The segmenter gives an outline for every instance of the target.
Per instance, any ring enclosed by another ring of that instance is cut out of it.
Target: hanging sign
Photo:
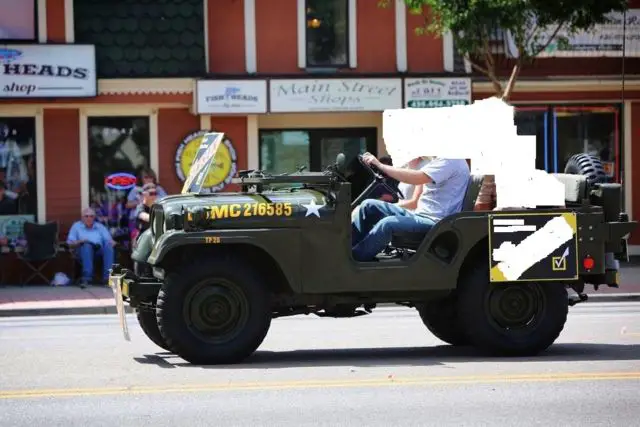
[[[218,149],[210,167],[202,187],[202,192],[213,192],[220,191],[230,183],[237,171],[237,157],[236,152],[230,140],[225,136],[222,141],[222,143]],[[189,173],[194,158],[201,144],[204,135],[213,131],[208,130],[202,130],[188,135],[179,145],[176,151],[175,158],[175,167],[176,173],[179,179],[184,182]]]

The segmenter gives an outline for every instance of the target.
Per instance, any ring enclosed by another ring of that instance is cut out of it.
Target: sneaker
[[[88,285],[89,287],[88,280],[85,279],[81,279],[78,284],[81,289],[85,289]]]

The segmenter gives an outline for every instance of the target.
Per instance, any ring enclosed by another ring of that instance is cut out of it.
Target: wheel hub
[[[542,309],[544,304],[544,300],[538,285],[514,285],[494,290],[489,297],[489,306],[491,316],[500,328],[513,329],[525,328],[535,321]]]
[[[185,297],[184,313],[185,319],[192,330],[207,341],[225,341],[233,337],[246,321],[248,314],[248,304],[242,293],[232,283],[218,282],[197,286]]]

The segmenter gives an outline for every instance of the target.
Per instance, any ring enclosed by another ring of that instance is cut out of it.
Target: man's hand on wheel
[[[380,169],[381,163],[374,155],[368,152],[365,152],[362,157],[364,162],[368,165],[370,166],[374,166],[379,169]]]

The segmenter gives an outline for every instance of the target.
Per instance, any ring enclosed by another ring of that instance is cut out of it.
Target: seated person
[[[0,215],[13,215],[17,214],[17,205],[15,199],[11,198],[7,193],[6,189],[6,185],[4,181],[0,181]]]
[[[71,228],[68,235],[67,242],[71,248],[75,249],[82,266],[82,277],[79,286],[84,287],[92,280],[93,274],[93,263],[95,254],[101,254],[103,261],[103,268],[102,277],[104,281],[102,284],[108,283],[108,275],[114,261],[114,247],[116,243],[113,239],[108,229],[102,224],[94,220],[96,217],[95,211],[91,208],[85,208],[82,212],[82,219],[74,223]]]
[[[149,228],[149,220],[152,206],[156,201],[158,193],[155,183],[144,184],[142,191],[142,203],[137,206],[136,211],[136,227],[138,231],[138,235],[142,234],[145,230]]]
[[[370,153],[365,153],[363,160],[368,164],[376,167],[384,174],[404,183],[418,186],[422,185],[422,191],[414,211],[394,204],[378,200],[366,200],[352,211],[352,249],[354,259],[358,261],[372,261],[390,242],[394,231],[414,232],[428,232],[436,222],[461,210],[470,175],[470,168],[464,159],[448,159],[436,158],[425,164],[418,170],[407,168],[399,168],[383,164]]]

